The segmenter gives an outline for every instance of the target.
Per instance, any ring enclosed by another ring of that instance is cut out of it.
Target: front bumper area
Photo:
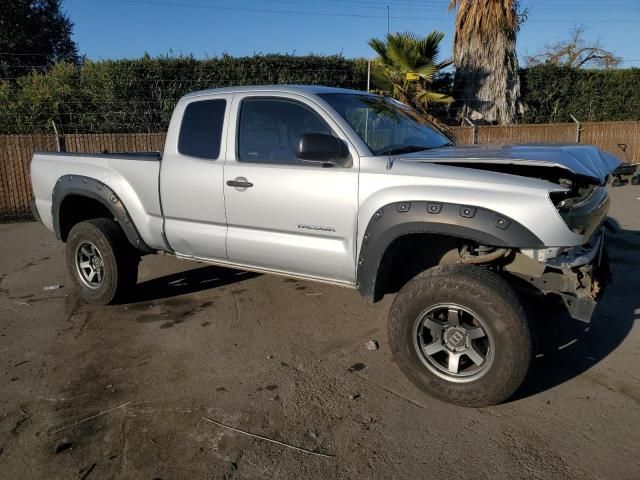
[[[532,286],[544,294],[555,294],[561,297],[568,312],[572,318],[586,322],[590,321],[598,300],[607,284],[611,282],[611,276],[605,243],[607,238],[602,230],[595,235],[590,243],[584,246],[569,250],[556,257],[546,259],[544,262],[537,262],[531,259],[522,260],[507,267],[510,272],[525,280]]]

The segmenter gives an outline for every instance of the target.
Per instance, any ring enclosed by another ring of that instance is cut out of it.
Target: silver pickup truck
[[[562,299],[571,317],[588,321],[606,276],[604,230],[609,201],[605,186],[610,172],[621,163],[615,157],[586,145],[455,146],[452,140],[411,109],[391,99],[357,91],[313,86],[263,86],[214,89],[183,96],[174,110],[162,154],[81,154],[35,153],[31,168],[36,216],[66,244],[68,270],[86,301],[104,304],[122,300],[135,286],[140,256],[162,251],[180,257],[232,268],[284,275],[357,289],[365,300],[374,302],[387,293],[395,293],[388,324],[389,341],[396,362],[409,379],[426,393],[467,407],[499,403],[513,394],[525,377],[532,354],[529,320],[519,298],[527,290]]]

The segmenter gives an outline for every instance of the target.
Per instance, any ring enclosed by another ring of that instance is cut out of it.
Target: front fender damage
[[[521,251],[512,262],[504,267],[506,271],[525,281],[543,294],[556,294],[561,298],[568,312],[572,318],[585,322],[590,321],[599,298],[604,288],[611,280],[611,276],[605,244],[605,234],[602,230],[586,245],[557,252],[557,249]],[[554,250],[557,255],[549,258],[537,259],[551,253]]]
[[[543,242],[528,229],[513,219],[492,210],[469,205],[432,201],[407,201],[388,204],[378,209],[368,223],[363,238],[357,265],[357,287],[363,297],[369,301],[378,301],[381,297],[378,279],[382,260],[387,250],[394,241],[406,235],[419,234],[431,234],[442,235],[452,238],[503,249],[518,248],[542,248]]]

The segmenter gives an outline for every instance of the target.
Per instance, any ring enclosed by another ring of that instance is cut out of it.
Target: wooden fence
[[[7,222],[27,220],[32,218],[29,205],[31,194],[30,175],[29,170],[31,157],[35,151],[57,151],[59,142],[63,151],[72,152],[100,153],[106,150],[110,152],[139,151],[157,151],[163,148],[165,135],[161,133],[134,133],[130,134],[77,134],[61,136],[57,141],[55,135],[0,135],[0,222]],[[498,126],[482,126],[475,129],[469,126],[451,128],[459,144],[472,144],[475,135],[477,143],[575,143],[577,136],[576,124],[549,124]],[[624,161],[640,164],[640,122],[583,123],[580,135],[580,143],[592,144],[619,157]],[[626,146],[626,153],[622,150],[621,146]]]

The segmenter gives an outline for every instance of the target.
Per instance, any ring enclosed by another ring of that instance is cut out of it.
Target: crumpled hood
[[[473,168],[498,170],[503,173],[522,174],[518,171],[517,166],[534,167],[560,168],[579,176],[588,178],[602,185],[606,183],[607,175],[622,163],[618,158],[591,145],[569,144],[548,145],[532,144],[520,145],[482,145],[446,147],[412,153],[395,157],[395,161],[410,161],[436,163]],[[509,165],[516,167],[510,171]]]

